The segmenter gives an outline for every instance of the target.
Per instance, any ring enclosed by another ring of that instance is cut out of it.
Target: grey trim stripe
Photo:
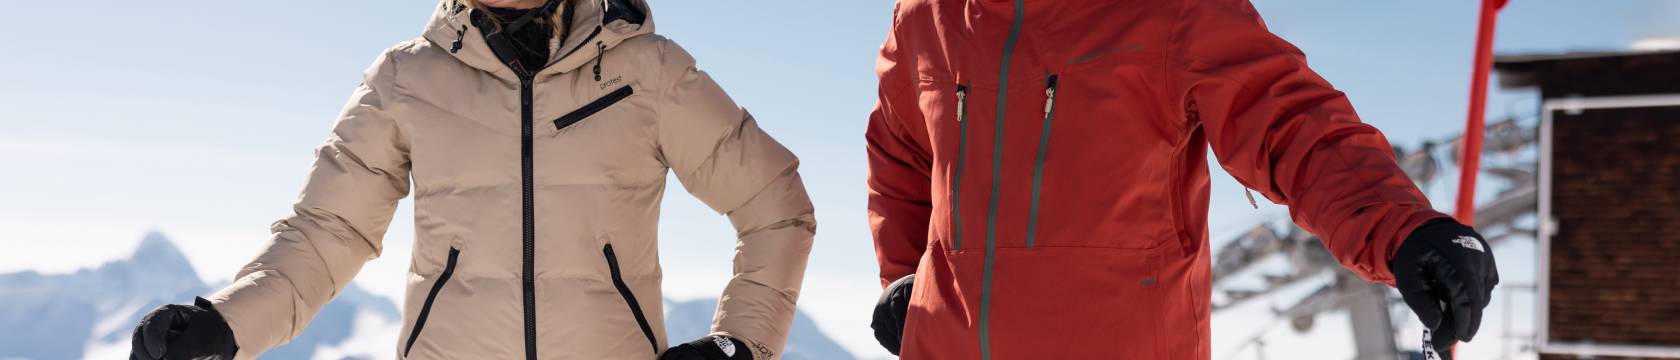
[[[968,92],[972,91],[972,80],[969,80],[967,85],[959,85],[959,106],[958,110],[959,134],[959,149],[957,162],[952,182],[952,192],[951,196],[954,238],[953,243],[954,250],[960,251],[962,247],[962,230],[960,210],[960,181],[962,177],[966,156],[966,128],[967,124],[966,117],[966,99]]]
[[[1021,29],[1024,18],[1024,0],[1016,0],[1014,18],[1001,59],[997,99],[996,122],[994,126],[994,151],[992,173],[992,182],[987,220],[986,241],[980,303],[978,311],[979,323],[978,327],[980,350],[982,360],[990,360],[989,327],[989,310],[991,298],[991,286],[995,257],[995,246],[997,210],[1003,153],[1003,146],[1008,88],[1008,77],[1011,57]]]
[[[1051,132],[1055,101],[1055,95],[1058,90],[1057,81],[1057,75],[1052,75],[1047,78],[1047,99],[1046,114],[1043,120],[1040,142],[1034,168],[1030,209],[1025,242],[1025,247],[1030,248],[1034,246],[1040,203],[1042,176]]]

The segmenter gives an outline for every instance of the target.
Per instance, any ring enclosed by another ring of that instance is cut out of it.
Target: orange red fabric
[[[1222,167],[1244,185],[1289,208],[1295,222],[1319,237],[1342,264],[1369,280],[1393,285],[1387,263],[1403,238],[1426,219],[1442,217],[1397,166],[1389,142],[1374,128],[1361,122],[1345,95],[1311,70],[1302,51],[1271,33],[1248,0],[1096,1],[901,0],[878,60],[879,101],[867,125],[869,214],[884,285],[910,273],[918,274],[901,354],[902,359],[1020,359],[1039,358],[1209,359],[1210,282],[1207,222],[1209,183],[1206,154],[1210,146]]]

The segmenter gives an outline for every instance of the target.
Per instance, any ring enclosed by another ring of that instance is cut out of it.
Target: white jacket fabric
[[[422,37],[386,50],[366,73],[317,155],[292,213],[272,225],[273,235],[233,284],[210,298],[236,334],[239,359],[250,359],[297,336],[320,310],[350,283],[364,263],[380,255],[385,232],[400,199],[413,195],[416,229],[400,338],[394,350],[404,359],[654,359],[666,348],[656,230],[668,170],[675,174],[687,191],[730,220],[737,230],[734,276],[724,290],[711,331],[745,341],[760,359],[777,358],[786,340],[815,230],[813,209],[796,170],[798,159],[773,139],[671,40],[656,35],[648,6],[632,0],[649,17],[640,24],[607,17],[601,1],[579,1],[567,43],[552,42],[550,64],[532,77],[522,78],[496,58],[466,13],[444,3],[434,14]]]

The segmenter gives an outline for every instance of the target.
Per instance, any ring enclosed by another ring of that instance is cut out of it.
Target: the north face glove
[[[725,336],[709,335],[690,342],[678,345],[669,349],[661,356],[659,360],[753,360],[753,353],[745,343],[739,340]]]
[[[201,298],[196,298],[194,305],[165,305],[153,310],[140,321],[133,334],[130,360],[232,360],[237,350],[233,332],[220,314],[214,309],[209,301]]]
[[[1489,304],[1492,290],[1499,281],[1494,258],[1486,241],[1473,228],[1445,219],[1429,221],[1415,229],[1399,247],[1391,264],[1396,284],[1405,301],[1425,326],[1431,330],[1431,345],[1442,355],[1450,354],[1449,349],[1459,341],[1470,341],[1478,330],[1484,308]]]
[[[881,345],[894,355],[900,354],[903,331],[914,284],[914,274],[910,274],[888,285],[879,299],[873,313],[872,327],[876,338]]]

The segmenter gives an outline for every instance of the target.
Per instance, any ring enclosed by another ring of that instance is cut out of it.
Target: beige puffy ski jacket
[[[656,34],[646,4],[632,0],[649,17],[640,25],[617,19],[606,23],[602,1],[578,1],[567,43],[553,43],[550,64],[530,79],[522,78],[496,58],[466,13],[439,6],[421,38],[389,48],[366,73],[318,154],[291,214],[272,225],[273,236],[232,285],[210,298],[236,334],[239,359],[250,359],[297,336],[320,310],[350,283],[364,263],[380,255],[383,236],[399,201],[413,191],[416,229],[397,355],[407,359],[655,359],[674,340],[665,338],[656,230],[667,171],[673,171],[684,187],[714,210],[727,215],[737,231],[734,277],[724,289],[711,331],[745,341],[760,359],[777,358],[787,337],[815,229],[812,206],[799,178],[795,156],[774,140],[673,42]]]

